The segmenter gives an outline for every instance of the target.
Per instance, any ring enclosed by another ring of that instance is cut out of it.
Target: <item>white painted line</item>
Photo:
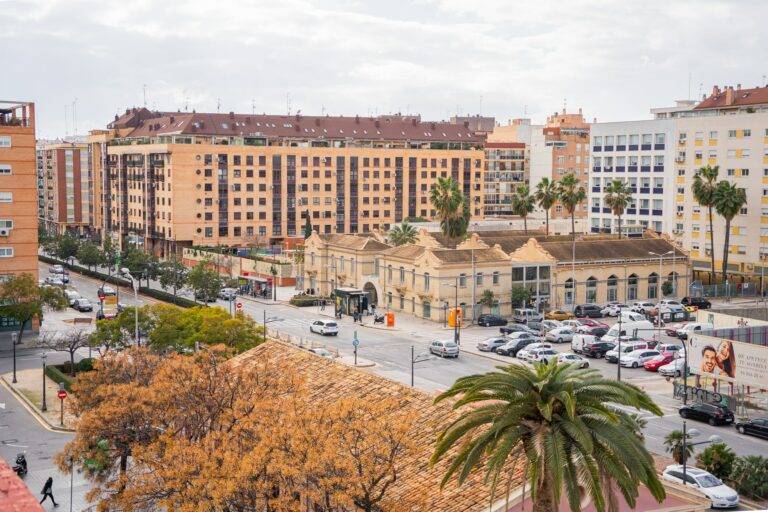
[[[9,444],[4,445],[6,446],[20,448],[26,448],[29,446],[25,445]]]
[[[3,410],[6,408],[6,404],[4,403],[0,403],[0,409],[4,409]]]

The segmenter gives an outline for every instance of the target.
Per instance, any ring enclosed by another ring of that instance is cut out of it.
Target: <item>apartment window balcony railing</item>
[[[591,232],[594,233],[598,233],[600,232],[600,228],[595,226],[592,226],[591,228]]]
[[[654,165],[653,168],[653,172],[663,172],[664,170],[664,166],[662,165]]]
[[[649,172],[651,171],[651,167],[650,166],[642,165],[640,167],[640,171],[643,172]]]
[[[616,147],[616,151],[626,151],[626,145],[617,145]]]
[[[663,144],[654,144],[654,150],[664,150],[665,148],[665,144],[661,143]]]
[[[645,151],[647,150],[651,150],[652,146],[651,144],[641,144],[641,150]]]
[[[616,168],[616,172],[625,172],[626,168],[625,166],[617,166]]]
[[[603,207],[602,209],[603,213],[611,213],[611,208],[607,207]]]
[[[637,172],[638,168],[638,166],[636,165],[629,165],[628,167],[628,171],[631,172]]]
[[[593,213],[599,213],[600,211],[600,207],[598,206],[594,206],[590,208]]]
[[[595,152],[600,152],[602,151],[602,147],[600,146],[593,146],[592,151]]]
[[[627,214],[633,215],[637,213],[635,208],[628,208],[626,211]]]
[[[653,189],[653,193],[656,194],[663,194],[663,188],[659,187],[654,187]]]
[[[634,194],[635,193],[637,193],[637,187],[633,186],[630,187],[630,192]]]
[[[650,187],[640,187],[639,191],[641,195],[642,194],[649,194],[650,192]]]
[[[594,171],[592,172],[600,172],[601,168],[597,166],[594,166],[592,170]]]
[[[613,167],[611,166],[606,166],[605,168],[604,166],[604,171],[607,172],[611,172],[613,171]]]
[[[607,151],[613,151],[614,147],[612,146],[604,146],[603,149],[603,151],[609,152]]]
[[[657,216],[661,216],[662,214],[662,210],[658,210],[654,209],[653,211],[652,209],[652,215]]]
[[[637,144],[629,144],[628,146],[628,150],[631,151],[636,151],[640,148],[639,147]]]
[[[639,210],[639,214],[642,215],[648,215],[649,213],[649,209],[640,208]]]
[[[598,186],[593,186],[591,190],[593,191],[591,192],[600,192],[601,188]]]

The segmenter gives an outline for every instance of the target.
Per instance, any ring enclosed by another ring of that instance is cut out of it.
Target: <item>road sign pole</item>
[[[358,351],[359,341],[357,334],[357,331],[355,329],[354,334],[353,340],[354,358],[354,366],[357,366],[357,355]]]
[[[63,413],[64,415],[64,398],[61,398],[60,396],[60,426],[64,427]]]

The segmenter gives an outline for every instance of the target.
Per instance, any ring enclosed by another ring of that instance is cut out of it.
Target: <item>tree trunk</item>
[[[710,233],[711,251],[711,273],[710,271],[711,279],[711,284],[715,284],[716,277],[715,270],[714,242],[713,219],[713,209],[711,205],[708,208]]]
[[[725,220],[725,234],[723,254],[722,275],[724,283],[727,279],[727,269],[729,249],[730,227],[731,219],[727,218]],[[714,249],[712,253],[714,259]]]
[[[524,232],[526,236],[527,234],[527,216],[525,216],[523,217],[524,223]]]
[[[545,209],[546,228],[546,234],[548,237],[549,233],[549,209]]]
[[[74,378],[75,377],[74,360],[74,352],[69,351],[70,357],[70,376]]]
[[[532,504],[532,512],[557,512],[557,507],[554,501],[550,487],[550,482],[546,481],[546,477],[539,482],[536,497]]]
[[[573,210],[571,213],[571,218],[572,234],[572,238],[574,242],[575,240],[575,216]]]
[[[621,218],[621,214],[620,214],[616,217],[618,217],[618,234],[619,234],[618,238],[621,239],[622,235],[622,231],[621,229],[622,225]]]

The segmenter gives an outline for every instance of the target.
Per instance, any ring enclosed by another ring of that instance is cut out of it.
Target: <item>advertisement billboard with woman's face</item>
[[[690,373],[700,375],[710,375],[733,380],[739,384],[758,386],[762,388],[768,388],[768,347],[764,346],[699,335],[693,335],[687,344]]]

